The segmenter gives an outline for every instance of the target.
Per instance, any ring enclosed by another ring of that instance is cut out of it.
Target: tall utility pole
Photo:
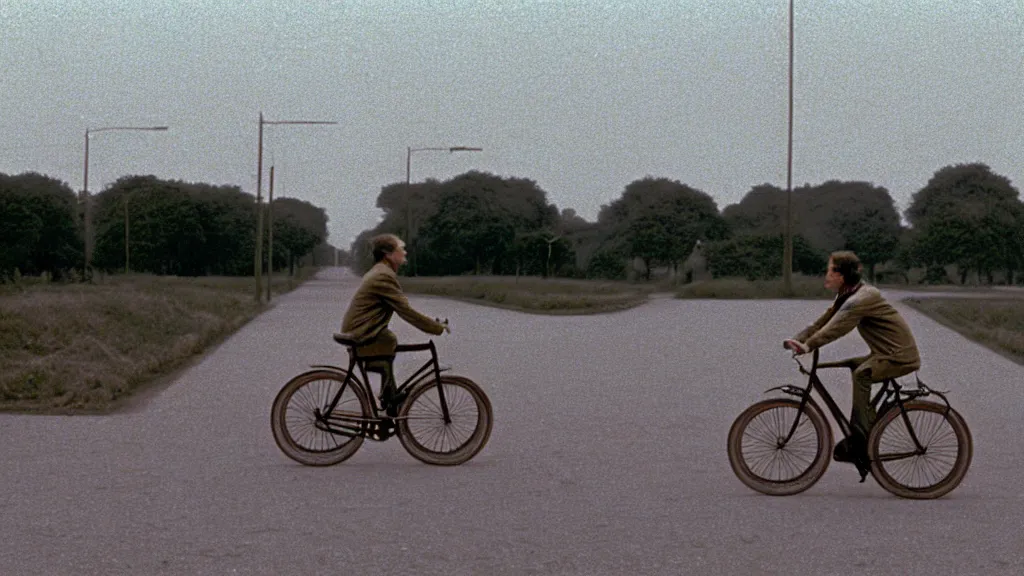
[[[317,125],[334,125],[338,122],[330,121],[307,121],[303,120],[273,121],[265,120],[261,111],[259,117],[258,140],[258,162],[256,208],[257,215],[256,238],[254,253],[254,274],[256,290],[255,297],[257,303],[262,303],[262,239],[263,235],[262,190],[263,125],[286,124]]]
[[[96,133],[110,131],[168,131],[168,126],[137,127],[133,126],[116,126],[91,129],[87,127],[85,134],[83,185],[83,216],[84,224],[83,229],[85,249],[84,275],[91,278],[91,264],[93,249],[93,241],[91,203],[88,188],[89,164],[89,149],[90,135]],[[126,206],[125,215],[126,272],[128,268],[128,235],[127,210]]]
[[[268,267],[267,290],[267,302],[270,302],[272,295],[273,259],[273,208],[272,208],[274,184],[274,165],[270,167],[269,181],[268,202]]]
[[[413,152],[426,151],[447,151],[451,153],[459,151],[481,151],[484,149],[477,147],[456,146],[452,147],[437,147],[415,148],[407,147],[406,184],[406,191],[407,195],[406,204],[406,244],[411,247],[413,242],[413,231],[411,211],[412,200],[411,183],[411,157]],[[416,275],[415,260],[415,252],[411,255],[412,275]]]
[[[789,106],[788,129],[787,176],[786,216],[783,267],[784,291],[786,296],[792,296],[793,240],[792,205],[792,161],[793,139],[793,71],[794,17],[794,0],[790,0],[789,5]]]

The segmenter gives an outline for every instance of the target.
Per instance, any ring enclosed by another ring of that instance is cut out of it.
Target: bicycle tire
[[[957,487],[967,474],[973,455],[973,439],[969,428],[959,413],[943,404],[919,400],[904,403],[904,408],[919,441],[924,445],[941,437],[938,430],[926,425],[915,426],[913,413],[939,414],[943,422],[948,423],[956,440],[957,453],[948,472],[938,481],[920,486],[912,486],[895,478],[883,461],[887,455],[896,455],[883,448],[883,437],[890,431],[890,444],[903,435],[907,445],[904,450],[916,449],[906,431],[906,422],[902,416],[903,412],[897,406],[886,412],[873,427],[868,442],[871,471],[877,482],[885,489],[896,496],[912,499],[932,499],[942,497]],[[935,466],[928,466],[931,471],[945,460],[932,454]],[[929,457],[927,453],[913,456],[914,462],[919,463]],[[900,467],[895,465],[891,468],[895,471]],[[901,460],[890,460],[897,463]]]
[[[441,450],[436,443],[433,448],[427,446],[423,437],[418,432],[422,430],[420,423],[435,421],[434,428],[438,426],[437,420],[441,419],[440,404],[432,399],[437,392],[437,380],[431,380],[419,385],[412,390],[400,408],[397,420],[399,439],[406,451],[415,458],[427,464],[446,466],[460,465],[476,456],[488,442],[493,425],[493,410],[489,399],[480,386],[468,378],[451,375],[441,375],[441,385],[445,387],[445,398],[454,421],[450,424],[439,423],[445,429],[437,435],[445,435],[456,428],[455,422],[456,414],[466,401],[454,395],[454,390],[464,390],[473,401],[477,415],[475,426],[466,440],[460,442],[450,450]]]
[[[743,440],[748,436],[752,442],[770,446],[788,433],[793,419],[780,420],[774,417],[774,422],[779,423],[778,429],[767,433],[763,428],[757,431],[763,436],[759,438],[748,432],[748,428],[760,414],[780,408],[799,412],[800,402],[792,399],[777,398],[758,402],[745,409],[736,419],[729,429],[727,450],[730,464],[735,474],[744,485],[760,493],[776,496],[792,495],[805,491],[816,483],[826,471],[831,459],[832,431],[828,421],[817,405],[809,402],[804,406],[803,414],[814,433],[814,456],[802,472],[787,480],[774,480],[763,476],[754,471],[744,455]],[[790,442],[799,439],[804,445],[807,428],[801,431],[802,421]],[[778,455],[779,461],[785,458]],[[775,450],[783,448],[776,445]],[[773,434],[773,438],[766,437]]]
[[[298,375],[285,384],[275,397],[271,412],[271,425],[275,441],[280,450],[291,459],[308,466],[328,466],[340,463],[354,455],[365,439],[361,436],[348,437],[317,429],[313,425],[315,418],[312,408],[325,408],[347,377],[346,371],[314,370]],[[365,421],[372,416],[363,388],[350,380],[339,405],[351,403],[350,390],[359,406],[359,414],[347,409],[353,417],[360,417]],[[296,434],[302,426],[308,426],[315,430],[306,432],[323,440],[324,447],[317,449],[302,445],[296,438]],[[289,407],[298,394],[307,405],[296,407],[290,415]],[[331,383],[326,389],[304,390],[307,386],[319,382]],[[344,437],[344,442],[327,442]]]

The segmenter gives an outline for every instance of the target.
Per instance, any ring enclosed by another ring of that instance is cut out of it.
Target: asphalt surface
[[[0,415],[0,574],[574,574],[1024,574],[1024,477],[1022,368],[901,305],[923,352],[922,380],[949,395],[973,430],[975,452],[972,467],[961,487],[939,501],[908,501],[889,495],[870,478],[862,485],[851,466],[833,462],[819,484],[798,496],[770,497],[750,491],[733,476],[726,457],[726,434],[734,418],[773,385],[803,382],[780,342],[814,319],[827,305],[820,301],[703,301],[660,299],[621,313],[578,317],[530,315],[434,298],[413,297],[413,304],[429,315],[451,318],[454,333],[437,338],[443,362],[483,385],[495,408],[495,424],[489,444],[470,463],[451,468],[427,466],[406,455],[396,437],[385,443],[367,441],[353,459],[331,468],[308,468],[286,459],[273,442],[269,419],[271,403],[281,385],[313,363],[344,362],[343,350],[331,340],[357,279],[340,270],[330,270],[280,301],[146,402],[123,414],[89,417]],[[861,354],[866,348],[854,333],[826,349],[823,360]],[[849,373],[825,374],[844,410],[849,405]],[[401,340],[425,339],[398,318],[392,323]]]

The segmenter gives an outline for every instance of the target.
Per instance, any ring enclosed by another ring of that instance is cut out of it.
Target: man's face
[[[397,270],[406,260],[406,251],[404,242],[399,242],[397,248],[385,257],[391,264],[393,268]]]
[[[840,291],[844,283],[843,277],[834,266],[834,263],[830,258],[824,283],[825,288],[837,293]]]

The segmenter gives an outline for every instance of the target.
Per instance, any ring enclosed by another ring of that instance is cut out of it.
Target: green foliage
[[[709,270],[714,278],[731,277],[741,277],[750,280],[762,280],[782,277],[784,237],[781,233],[772,235],[743,235],[728,240],[709,243],[705,253]],[[827,260],[820,252],[813,249],[809,242],[800,235],[793,235],[793,267],[796,272],[811,275],[822,274],[827,264]]]
[[[622,257],[610,251],[603,251],[594,255],[590,260],[586,270],[586,277],[592,279],[598,279],[621,280],[626,278],[626,267]]]
[[[188,276],[215,275],[249,275],[253,273],[253,257],[255,240],[254,197],[237,187],[164,180],[151,176],[131,176],[121,178],[95,197],[96,248],[93,266],[110,271],[124,270],[125,264],[125,228],[127,220],[131,271],[168,275]],[[327,216],[323,210],[306,202],[290,198],[276,198],[273,203],[274,269],[293,268],[298,261],[326,239]],[[269,233],[263,235],[265,259],[269,253]],[[268,214],[264,214],[264,224],[268,223]]]
[[[728,232],[726,223],[720,215],[713,199],[706,194],[678,182],[662,178],[647,177],[630,183],[618,200],[602,207],[597,222],[606,229],[605,249],[620,252],[630,257],[642,259],[649,279],[652,265],[660,263],[677,265],[687,259],[692,252],[697,241],[724,238]]]
[[[896,258],[902,232],[899,214],[887,189],[864,182],[831,180],[815,186],[807,185],[793,189],[793,212],[794,234],[805,237],[811,249],[824,257],[836,250],[854,250],[867,268],[869,277],[873,277],[875,266]],[[758,236],[777,233],[785,228],[786,192],[778,187],[765,184],[753,188],[738,204],[726,207],[723,214],[735,234]]]
[[[74,193],[66,183],[32,172],[11,176],[0,173],[0,247],[0,280],[13,277],[16,271],[20,274],[37,275],[46,272],[58,279],[83,262],[83,243],[78,224],[77,201]]]
[[[273,223],[275,248],[274,255],[274,269],[288,267],[290,273],[294,274],[296,265],[302,257],[313,253],[314,249],[326,240],[328,219],[324,210],[305,201],[292,198],[278,198],[273,201]]]
[[[990,277],[995,269],[1005,270],[1009,278],[1022,266],[1022,222],[1024,214],[1018,192],[1007,178],[992,172],[987,165],[978,163],[947,166],[937,171],[924,188],[915,193],[907,212],[907,217],[914,229],[913,239],[909,250],[912,260],[931,267],[955,265],[959,268],[962,283],[970,270]]]
[[[531,179],[503,178],[488,173],[472,171],[443,182],[432,180],[408,187],[403,183],[383,187],[376,203],[385,213],[377,226],[362,233],[352,246],[352,266],[359,273],[373,265],[368,243],[373,236],[383,233],[394,233],[406,238],[410,254],[406,272],[422,275],[502,274],[556,272],[571,264],[574,257],[571,243],[558,232],[560,218],[556,207],[547,201],[545,193]],[[406,235],[411,223],[414,238],[409,242]]]

